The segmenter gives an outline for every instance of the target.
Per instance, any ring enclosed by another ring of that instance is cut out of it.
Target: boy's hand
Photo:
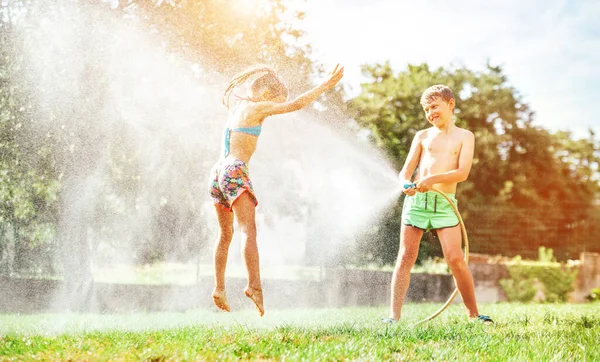
[[[416,191],[423,193],[428,191],[431,190],[431,189],[433,185],[428,177],[423,178],[423,179],[416,182]]]
[[[410,181],[406,181],[405,180],[403,190],[402,188],[403,193],[409,196],[414,196],[414,195],[416,192],[416,184],[412,183],[408,182]]]
[[[330,89],[334,87],[340,80],[343,77],[344,67],[337,64],[333,71],[328,74],[329,77],[323,84],[326,89]]]

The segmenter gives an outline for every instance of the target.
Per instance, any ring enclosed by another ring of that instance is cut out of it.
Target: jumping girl
[[[258,204],[249,175],[248,164],[255,151],[264,120],[269,116],[293,112],[303,108],[318,98],[321,94],[335,86],[343,76],[344,68],[337,65],[323,83],[304,93],[291,101],[287,100],[288,90],[271,67],[265,66],[252,67],[233,78],[224,92],[223,104],[229,109],[223,143],[223,153],[211,172],[210,194],[214,204],[219,226],[219,234],[214,253],[215,285],[212,295],[215,305],[221,310],[230,311],[225,292],[225,273],[229,247],[233,236],[233,229],[234,216],[238,223],[241,234],[243,257],[248,277],[248,283],[244,291],[245,295],[253,301],[261,316],[264,316],[263,297],[260,275],[258,246],[256,237],[255,208]],[[231,108],[230,100],[233,89],[255,76],[246,97],[237,97],[237,103]]]

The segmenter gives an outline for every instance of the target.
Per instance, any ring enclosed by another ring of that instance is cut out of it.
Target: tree
[[[31,121],[35,116],[34,109],[34,102],[27,89],[28,85],[21,75],[27,69],[18,51],[18,34],[14,31],[13,14],[8,7],[2,7],[0,13],[0,102],[0,274],[49,273],[54,271],[49,261],[48,246],[54,243],[58,187],[57,176],[53,167],[50,153],[51,143],[47,137],[29,137],[33,125]]]
[[[133,0],[120,5],[116,10],[121,10],[126,16],[138,18],[149,30],[158,34],[166,43],[168,49],[198,63],[203,67],[230,76],[249,66],[259,63],[266,63],[274,66],[290,86],[292,90],[305,89],[311,82],[315,70],[311,58],[311,47],[298,41],[305,33],[293,25],[289,18],[301,20],[305,14],[290,10],[282,0],[266,0],[257,6],[241,10],[239,4],[226,0],[165,0]]]

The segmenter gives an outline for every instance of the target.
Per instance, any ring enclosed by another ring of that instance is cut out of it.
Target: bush
[[[587,297],[588,300],[592,302],[600,302],[600,288],[595,288],[591,290],[589,295]]]
[[[566,302],[568,297],[568,293],[574,290],[573,286],[578,270],[572,267],[566,266],[554,260],[552,249],[540,248],[540,257],[541,261],[536,262],[528,261],[524,261],[519,257],[515,257],[511,264],[507,265],[510,278],[500,280],[500,284],[504,291],[509,301],[531,302],[537,293],[536,282],[539,282],[546,302]]]
[[[511,279],[503,279],[499,281],[500,284],[504,291],[506,295],[508,300],[512,302],[528,302],[532,300],[536,293],[536,289],[534,285],[535,280],[531,279],[520,279],[522,280],[515,279],[511,274]]]

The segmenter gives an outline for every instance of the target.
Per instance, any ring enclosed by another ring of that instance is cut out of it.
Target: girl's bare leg
[[[454,277],[456,284],[468,313],[469,317],[474,318],[479,316],[474,289],[474,282],[467,264],[464,259],[464,255],[461,248],[462,242],[462,236],[460,226],[456,226],[450,228],[438,229],[437,232],[442,248],[445,259]]]
[[[399,251],[392,278],[391,293],[391,313],[390,317],[395,320],[399,320],[401,316],[401,311],[403,304],[410,282],[410,273],[413,266],[417,259],[420,242],[424,230],[402,224],[401,227]]]
[[[244,291],[246,296],[253,301],[262,317],[264,313],[263,299],[260,274],[259,257],[256,235],[255,210],[255,204],[254,200],[249,192],[245,192],[233,203],[233,209],[235,217],[238,222],[240,228],[242,245],[242,253],[246,268],[248,277],[248,284]]]
[[[213,300],[216,306],[220,309],[226,311],[230,311],[230,308],[227,302],[225,291],[225,274],[229,248],[233,235],[233,213],[215,204],[215,209],[219,226],[219,233],[217,243],[214,250],[214,261],[215,283],[215,287],[212,294]]]

